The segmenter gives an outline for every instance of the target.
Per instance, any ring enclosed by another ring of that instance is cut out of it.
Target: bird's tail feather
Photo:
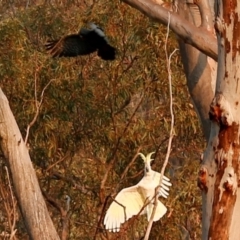
[[[164,216],[167,211],[167,209],[164,204],[160,201],[158,199],[158,202],[157,207],[155,212],[153,221],[157,221]],[[148,221],[149,221],[154,207],[154,206],[155,205],[150,203],[147,207],[147,217]]]
[[[49,41],[45,44],[45,46],[46,50],[50,53],[52,57],[60,57],[61,53],[61,47],[60,49],[59,45],[61,41],[59,40],[51,40]]]

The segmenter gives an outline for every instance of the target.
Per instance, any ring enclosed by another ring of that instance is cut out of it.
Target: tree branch
[[[15,230],[16,222],[16,201],[15,201],[12,189],[9,175],[8,169],[5,165],[5,168],[7,176],[8,183],[9,189],[11,196],[13,210],[12,214],[13,216],[13,220],[10,226],[11,233],[10,240],[15,239],[16,239],[15,234],[17,230],[16,228]]]
[[[35,99],[36,111],[34,116],[32,120],[27,127],[26,136],[24,141],[26,145],[27,143],[30,129],[34,124],[36,122],[40,112],[40,109],[42,105],[44,97],[44,94],[46,90],[52,82],[53,81],[55,80],[53,79],[52,79],[47,83],[43,89],[41,94],[40,101],[37,100],[37,77],[35,72]]]
[[[169,13],[169,17],[167,29],[167,33],[165,43],[165,48],[164,46],[167,63],[167,68],[169,84],[170,105],[171,121],[171,126],[170,131],[167,151],[163,166],[161,170],[161,174],[159,182],[159,184],[155,190],[154,203],[153,211],[152,212],[148,225],[144,239],[144,240],[148,240],[149,239],[150,233],[154,219],[154,217],[157,207],[158,204],[159,190],[161,187],[165,169],[168,163],[169,158],[171,151],[172,142],[174,135],[174,119],[173,106],[172,87],[172,82],[171,65],[170,67],[171,62],[171,58],[173,55],[178,49],[175,49],[168,57],[167,47],[169,32],[169,26],[171,22],[171,16]]]
[[[66,208],[64,208],[62,207],[60,202],[57,200],[49,196],[42,189],[42,192],[44,196],[50,204],[54,207],[60,212],[61,216],[62,229],[61,232],[61,240],[65,240],[68,239],[69,233],[69,217],[70,203],[71,199],[67,194],[65,198],[66,202]]]
[[[170,11],[171,17],[170,29],[182,39],[186,43],[191,45],[207,55],[217,61],[218,57],[217,56],[218,52],[217,47],[217,40],[215,36],[210,32],[205,29],[205,27],[197,27],[192,24],[188,21],[184,19],[177,14]],[[168,13],[170,12],[160,5],[155,3],[150,0],[121,0],[126,3],[132,7],[139,10],[145,15],[165,25],[169,24],[168,23]]]

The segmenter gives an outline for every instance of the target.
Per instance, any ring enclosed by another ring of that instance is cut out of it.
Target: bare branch
[[[130,118],[125,127],[121,135],[118,139],[116,146],[112,155],[113,156],[110,162],[109,163],[105,173],[101,182],[100,189],[100,198],[103,203],[103,201],[104,197],[102,193],[104,189],[105,184],[109,173],[112,168],[113,168],[114,164],[115,157],[114,157],[118,149],[119,144],[122,138],[128,129],[132,120],[140,106],[143,100],[144,94],[145,93],[143,93],[139,101],[139,102]]]
[[[62,176],[62,174],[58,172],[54,171],[50,177],[57,180],[61,180],[69,184],[70,183],[73,187],[75,189],[79,191],[86,196],[95,196],[94,189],[91,189],[84,184],[79,184],[79,182],[78,182],[72,178],[72,174],[71,177],[66,177]]]
[[[16,221],[17,217],[16,208],[17,202],[15,198],[14,197],[12,189],[9,175],[7,167],[5,167],[7,179],[7,183],[4,184],[0,184],[0,194],[3,200],[4,207],[7,215],[7,219],[10,230],[9,232],[7,231],[0,233],[2,234],[1,236],[9,237],[7,238],[9,239],[15,240],[16,238],[15,236],[17,229],[15,229]],[[11,201],[8,201],[9,197],[9,193],[10,193]],[[7,190],[6,185],[8,185],[9,191]]]
[[[61,234],[61,240],[65,240],[68,239],[69,231],[69,217],[70,201],[71,199],[67,194],[65,198],[66,202],[66,209],[63,208],[59,202],[59,201],[47,195],[46,192],[42,191],[42,192],[44,196],[50,204],[54,207],[60,212],[61,216],[62,229]]]
[[[168,163],[169,158],[171,150],[172,141],[174,136],[174,120],[173,107],[172,88],[171,69],[171,65],[170,67],[171,62],[171,58],[173,55],[178,49],[176,49],[172,52],[170,56],[168,58],[167,45],[169,33],[169,27],[171,20],[171,16],[169,13],[169,19],[167,29],[166,39],[165,42],[165,47],[164,45],[167,63],[167,67],[169,84],[169,86],[170,104],[171,124],[170,133],[167,151],[163,166],[161,170],[161,174],[158,187],[155,190],[154,202],[154,206],[148,225],[144,239],[144,240],[148,240],[152,226],[155,213],[157,208],[158,202],[158,201],[159,191],[158,191],[161,186],[164,174],[165,169]]]
[[[68,154],[66,155],[60,159],[49,166],[48,167],[45,171],[48,172],[58,164],[66,160],[69,156]]]
[[[135,155],[126,167],[121,175],[121,177],[119,183],[116,188],[116,190],[123,179],[124,179],[128,171],[135,161],[136,159],[139,155],[139,153],[142,147],[140,145],[140,148],[139,146]]]
[[[8,169],[5,165],[5,168],[7,176],[8,184],[11,196],[12,203],[12,207],[13,213],[12,212],[13,218],[13,220],[10,227],[11,229],[11,231],[10,240],[13,239],[15,239],[15,234],[17,230],[18,229],[14,229],[16,224],[16,201],[15,201],[12,189],[9,175]]]
[[[38,103],[37,94],[37,72],[38,72],[36,69],[35,76],[35,80],[34,78],[35,84],[35,99],[36,111],[34,116],[32,120],[28,125],[26,132],[26,136],[24,141],[26,145],[28,140],[30,128],[33,126],[36,121],[38,116],[40,112],[40,109],[44,98],[44,94],[46,90],[49,86],[54,80],[55,79],[52,79],[46,84],[41,93],[40,101]]]

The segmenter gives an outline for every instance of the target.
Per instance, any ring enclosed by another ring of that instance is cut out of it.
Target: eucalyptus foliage
[[[96,239],[107,234],[98,220],[104,213],[104,203],[110,204],[110,195],[125,187],[135,184],[142,176],[143,163],[138,157],[125,174],[124,171],[140,147],[142,152],[157,151],[154,168],[160,171],[165,156],[170,124],[168,79],[164,49],[166,33],[166,28],[159,25],[118,1],[106,1],[100,0],[92,4],[75,1],[17,2],[10,6],[3,2],[2,6],[6,13],[1,15],[0,30],[0,84],[8,99],[24,138],[26,137],[28,126],[33,120],[42,98],[38,116],[29,131],[28,144],[31,157],[38,175],[41,187],[47,196],[53,198],[64,208],[66,194],[71,197],[69,217],[70,221],[70,239],[93,239],[97,229]],[[172,60],[172,71],[175,124],[175,135],[169,166],[166,174],[172,179],[173,186],[169,198],[165,203],[169,209],[169,215],[155,224],[152,233],[152,239],[179,239],[184,229],[190,229],[193,239],[198,239],[200,229],[198,220],[201,216],[199,193],[197,187],[191,184],[196,177],[196,162],[201,151],[202,134],[188,95],[179,57],[176,53]],[[109,37],[109,42],[117,47],[117,59],[112,62],[101,61],[95,54],[85,57],[53,59],[45,52],[44,45],[47,39],[58,38],[70,33],[78,32],[81,26],[86,26],[90,22],[94,22],[102,26]],[[118,235],[119,239],[138,239],[143,236],[146,228],[147,220],[140,217],[140,221],[136,219],[125,226],[129,237],[123,232]],[[49,210],[59,232],[61,232],[61,214],[49,203]],[[21,218],[19,218],[17,236],[21,239],[26,235]],[[170,36],[167,45],[169,54],[178,46]],[[110,171],[103,189],[100,188],[103,177],[110,165]],[[6,213],[1,209],[3,217],[0,221],[6,223]],[[4,224],[2,230],[9,231],[8,225]],[[116,239],[115,235],[108,234],[108,239]],[[5,171],[1,170],[2,180]],[[2,167],[5,161],[0,160]]]

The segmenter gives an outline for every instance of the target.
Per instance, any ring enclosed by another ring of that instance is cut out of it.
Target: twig
[[[140,147],[142,146],[138,147],[137,152],[130,162],[129,163],[121,175],[121,177],[119,183],[116,187],[117,189],[118,187],[121,182],[125,177],[128,171],[135,161],[136,159],[139,155],[138,155],[142,147]]]
[[[25,9],[29,9],[28,8],[30,4],[30,0],[27,0],[26,3]]]
[[[113,198],[112,196],[107,196],[103,205],[102,211],[101,212],[101,216],[98,222],[98,224],[95,232],[94,239],[95,240],[97,236],[98,229],[100,228],[101,222],[102,222],[105,210],[109,197],[110,198],[118,204],[123,207],[124,211],[124,215],[126,220],[126,210],[125,206],[124,206]],[[123,180],[129,169],[132,165],[136,159],[140,150],[141,150],[141,147],[139,147],[136,154],[135,155],[127,166],[122,174],[119,182],[115,188],[116,189],[118,189],[121,182]]]
[[[50,171],[52,168],[61,162],[65,160],[70,156],[67,155],[63,157],[56,162],[55,162],[46,169],[46,172]]]
[[[69,231],[69,217],[70,203],[71,199],[67,194],[65,198],[66,202],[66,209],[64,209],[58,201],[53,198],[49,196],[42,190],[43,195],[51,205],[57,209],[60,212],[61,216],[62,229],[61,232],[61,240],[65,240],[68,239]]]
[[[9,2],[10,7],[12,11],[12,17],[11,15],[12,18],[16,17],[16,12],[14,4],[14,2],[15,1],[11,0]]]
[[[165,48],[164,46],[167,63],[167,68],[169,84],[170,105],[171,123],[170,134],[169,138],[167,151],[163,166],[161,170],[161,174],[159,184],[156,188],[155,191],[154,201],[154,205],[153,209],[148,225],[144,239],[144,240],[148,240],[152,226],[155,213],[157,208],[158,202],[159,190],[161,187],[162,182],[164,174],[165,169],[168,163],[169,158],[171,150],[172,141],[174,136],[174,120],[173,107],[172,88],[171,68],[170,66],[171,62],[171,59],[172,55],[179,49],[176,49],[172,52],[170,56],[168,56],[167,48],[167,44],[169,33],[170,18],[171,16],[169,12],[168,15],[168,20],[167,33],[165,43]]]
[[[74,180],[74,176],[72,174],[71,177],[66,177],[62,176],[62,174],[58,172],[54,171],[50,177],[57,180],[61,180],[69,184],[70,183],[73,187],[74,189],[78,190],[83,194],[86,196],[95,196],[96,194],[93,189],[91,189],[85,186],[85,184],[80,184]]]
[[[95,231],[94,235],[93,240],[96,240],[98,231],[103,220],[104,216],[105,209],[106,209],[109,198],[111,198],[111,196],[107,196],[104,202],[100,217],[96,228]]]
[[[36,111],[34,116],[31,122],[29,123],[26,131],[25,143],[26,145],[28,140],[30,128],[33,126],[37,119],[38,115],[39,115],[41,106],[43,101],[44,95],[44,94],[46,90],[49,86],[55,79],[51,79],[45,86],[42,91],[40,99],[40,100],[38,103],[37,96],[37,70],[35,73],[35,80],[34,78],[35,84],[35,99]]]
[[[70,196],[66,195],[65,197],[66,203],[66,208],[62,213],[62,227],[61,240],[66,240],[68,239],[69,231],[69,216],[70,204],[71,200]]]
[[[104,196],[103,191],[109,173],[113,167],[115,162],[115,157],[118,150],[119,145],[122,139],[125,135],[125,134],[128,130],[130,125],[131,124],[133,119],[141,105],[145,95],[145,93],[149,86],[151,82],[144,88],[144,89],[141,96],[139,101],[126,125],[121,134],[118,138],[114,149],[112,154],[110,158],[111,159],[108,163],[108,165],[100,185],[100,197],[101,203],[103,203],[105,198],[105,194]],[[114,124],[114,119],[113,122]]]
[[[49,203],[50,204],[54,207],[62,214],[63,209],[60,204],[57,200],[51,197],[42,189],[42,193],[43,195]]]
[[[11,234],[9,239],[11,240],[16,238],[15,237],[15,236],[17,229],[14,229],[16,224],[16,203],[14,199],[13,193],[10,180],[9,173],[7,168],[5,165],[5,168],[7,176],[8,184],[11,196],[12,204],[13,216],[13,220],[10,227],[11,229]]]
[[[122,138],[125,134],[127,131],[129,127],[132,122],[132,120],[134,117],[142,102],[143,101],[144,93],[143,93],[138,103],[138,104],[135,109],[126,125],[122,133],[118,139],[114,150],[112,155],[111,158],[110,162],[109,162],[106,170],[102,180],[101,183],[100,187],[100,191],[103,191],[105,184],[107,180],[108,175],[111,169],[113,168],[115,160],[115,156]],[[100,192],[100,197],[102,203],[104,198],[105,198]]]

